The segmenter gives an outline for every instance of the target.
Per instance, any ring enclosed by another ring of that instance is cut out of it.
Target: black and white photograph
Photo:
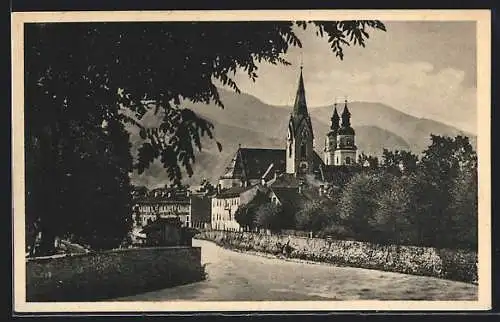
[[[474,310],[491,308],[490,173],[490,13],[486,10],[423,11],[399,10],[328,10],[276,11],[62,12],[12,13],[13,119],[13,196],[14,310],[20,312],[262,311],[285,310]]]

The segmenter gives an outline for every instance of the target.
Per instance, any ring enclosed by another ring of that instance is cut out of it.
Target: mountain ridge
[[[243,147],[268,148],[285,148],[287,124],[292,107],[279,107],[267,104],[252,95],[244,93],[238,94],[222,88],[219,93],[225,109],[213,104],[183,102],[183,107],[191,109],[214,124],[214,138],[221,142],[223,148],[220,153],[214,143],[207,138],[202,139],[203,151],[196,153],[196,160],[193,166],[194,174],[192,178],[183,177],[185,184],[197,185],[204,177],[214,182],[222,172],[239,145]],[[349,102],[348,106],[351,113],[351,123],[356,132],[356,142],[359,151],[371,155],[380,156],[384,148],[409,150],[416,154],[420,154],[430,142],[430,134],[453,136],[460,135],[470,136],[474,148],[477,140],[474,135],[437,121],[414,117],[384,104],[369,102]],[[333,106],[319,106],[309,109],[314,132],[316,152],[322,157],[325,137],[329,129]],[[131,177],[133,184],[154,187],[168,184],[166,173],[159,162],[156,162],[140,176],[135,173]],[[133,154],[142,141],[136,132],[130,130]],[[339,104],[337,108],[341,114],[344,104]],[[148,121],[155,123],[154,117]]]

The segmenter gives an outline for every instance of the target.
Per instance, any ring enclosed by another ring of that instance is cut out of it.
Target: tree
[[[271,202],[266,203],[262,204],[257,208],[256,215],[256,225],[259,227],[272,230],[272,231],[276,231],[282,228],[282,223],[279,216],[282,216],[282,211],[281,207]]]
[[[374,232],[374,240],[380,242],[395,244],[406,244],[419,245],[418,235],[419,229],[424,227],[418,227],[416,221],[418,214],[415,208],[418,207],[414,199],[413,187],[419,183],[415,181],[415,176],[404,176],[399,178],[394,177],[390,178],[389,189],[380,192],[377,201],[377,205],[373,217],[368,220],[371,227]]]
[[[209,182],[208,180],[204,179],[203,179],[201,183],[200,188],[196,191],[205,193],[208,195],[212,194],[216,191],[216,187]]]
[[[367,155],[365,153],[361,153],[358,158],[358,164],[364,167],[368,167],[370,169],[378,169],[379,165],[379,161],[378,158],[373,156]]]
[[[148,195],[149,191],[147,187],[143,186],[133,186],[132,189],[132,196],[135,197],[144,197]]]
[[[383,159],[382,168],[386,171],[388,171],[394,174],[411,173],[415,172],[417,168],[418,157],[409,151],[401,150],[391,151],[384,148],[382,158]]]
[[[136,205],[133,210],[133,214],[134,220],[136,226],[140,226],[142,224],[141,220],[141,216],[138,205],[137,207]]]
[[[242,227],[246,229],[253,229],[255,226],[255,209],[252,207],[248,205],[242,205],[237,208],[237,209],[235,213],[235,217],[234,217],[237,223]]]
[[[430,176],[435,176],[438,178],[446,180],[456,178],[461,171],[474,169],[477,165],[477,156],[470,143],[468,137],[462,136],[457,136],[454,138],[435,135],[431,135],[431,143],[423,153],[422,162],[421,161],[422,169]]]
[[[56,234],[61,237],[71,236],[81,243],[89,245],[92,249],[104,249],[117,247],[130,229],[132,222],[131,188],[128,173],[132,165],[132,160],[129,153],[128,134],[120,123],[111,119],[104,130],[98,125],[91,131],[91,124],[85,124],[86,131],[81,130],[80,126],[75,126],[65,139],[68,140],[60,164],[66,175],[60,193],[61,199],[58,206],[67,212],[61,214],[70,218],[55,224],[62,228],[65,228]]]
[[[461,136],[454,137],[456,138],[431,135],[431,143],[423,153],[423,157],[419,166],[422,177],[422,184],[425,188],[425,195],[427,203],[427,209],[425,213],[428,223],[434,226],[435,245],[445,247],[454,247],[455,236],[451,228],[456,220],[454,219],[455,213],[449,209],[453,201],[453,190],[457,191],[456,185],[457,180],[467,172],[473,173],[477,168],[477,157],[467,137]],[[428,236],[429,240],[434,237]]]
[[[255,228],[257,224],[257,212],[260,206],[269,202],[267,191],[262,191],[258,190],[255,195],[250,202],[240,205],[237,209],[235,213],[235,219],[241,227],[245,227],[251,229]]]
[[[477,166],[472,166],[472,168],[466,169],[459,174],[453,184],[451,192],[451,202],[448,208],[449,216],[451,220],[450,232],[453,237],[452,243],[459,247],[471,248],[477,251],[478,233],[478,187]]]
[[[374,215],[376,210],[380,193],[388,189],[390,184],[392,175],[383,173],[359,173],[352,178],[343,191],[339,201],[338,210],[339,217],[359,239],[369,240],[372,235],[372,231],[369,222]]]
[[[128,124],[137,127],[144,141],[132,167],[141,174],[155,159],[160,160],[173,183],[180,184],[183,169],[190,177],[196,149],[201,150],[201,137],[207,135],[212,138],[213,125],[181,105],[184,100],[207,103],[213,101],[223,108],[214,79],[239,92],[239,88],[230,75],[241,69],[253,80],[257,79],[258,62],[289,65],[284,56],[290,47],[302,45],[293,29],[294,25],[305,29],[311,25],[316,28],[319,36],[327,35],[333,54],[343,59],[343,46],[359,45],[364,47],[368,29],[385,30],[385,26],[379,21],[333,21],[329,22],[271,22],[239,23],[229,22],[207,23],[73,23],[27,24],[25,30],[25,108],[27,165],[27,222],[33,222],[40,218],[44,252],[49,252],[55,236],[70,232],[73,207],[62,200],[67,178],[64,172],[68,158],[65,143],[66,134],[75,122],[81,134],[94,133],[97,139],[107,139],[104,129],[98,129],[94,125],[114,123],[118,127]],[[106,164],[127,173],[133,169],[129,164],[119,164],[118,160],[128,160],[131,152],[118,149]],[[142,123],[143,115],[153,111],[162,121],[159,126],[149,127]],[[126,180],[121,172],[113,185],[128,190]],[[111,136],[117,145],[124,146],[126,138]],[[75,158],[101,153],[87,149]],[[88,192],[96,202],[103,196],[93,193],[89,186]],[[100,171],[90,180],[98,186]],[[66,187],[83,192],[78,183]],[[113,211],[106,216],[128,217]],[[99,216],[94,219],[88,215],[87,220],[102,220]],[[91,177],[93,164],[86,173]],[[87,233],[94,234],[91,228]]]
[[[106,247],[112,248],[118,246],[129,227],[130,207],[130,187],[128,175],[132,165],[128,135],[116,114],[106,113],[100,108],[76,110],[74,106],[63,104],[57,113],[58,119],[53,123],[47,124],[40,128],[28,126],[30,122],[39,122],[32,119],[37,113],[30,109],[26,109],[27,124],[26,129],[26,152],[29,160],[26,164],[26,210],[28,222],[33,219],[38,220],[42,237],[37,253],[42,254],[50,254],[54,252],[54,240],[56,236],[73,238],[82,243],[89,244],[97,248]]]
[[[300,230],[318,232],[333,223],[338,221],[335,217],[335,203],[333,200],[325,199],[319,200],[311,200],[305,203],[299,211],[295,214],[295,218],[296,228]]]

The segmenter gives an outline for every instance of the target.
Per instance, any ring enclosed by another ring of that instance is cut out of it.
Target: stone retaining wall
[[[159,247],[157,248],[146,248],[128,249],[96,253],[72,255],[67,256],[29,259],[26,264],[26,300],[30,302],[53,301],[92,301],[130,295],[198,281],[204,279],[204,270],[201,264],[201,247]]]
[[[221,246],[233,249],[259,252],[312,261],[324,262],[342,266],[346,266],[380,270],[417,275],[429,276],[472,283],[477,283],[477,254],[471,251],[463,250],[439,249],[428,247],[388,245],[378,245],[365,242],[334,240],[330,241],[323,239],[292,236],[268,235],[246,232],[204,231],[197,235],[196,238],[210,240]]]

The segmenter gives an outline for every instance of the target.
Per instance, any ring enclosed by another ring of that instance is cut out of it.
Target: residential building
[[[219,191],[213,196],[212,200],[211,225],[212,229],[221,230],[229,230],[236,231],[240,230],[240,226],[235,219],[235,215],[236,211],[241,204],[241,193],[249,188],[243,187],[231,187],[233,188],[223,189],[219,188]]]
[[[146,196],[137,198],[134,205],[133,218],[135,225],[143,227],[159,218],[179,218],[184,227],[191,227],[191,198],[189,190],[181,191],[170,189],[163,189],[159,190],[154,190]]]

